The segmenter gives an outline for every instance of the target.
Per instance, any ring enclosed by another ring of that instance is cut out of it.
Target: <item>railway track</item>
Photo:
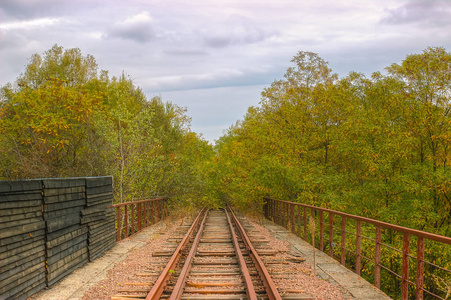
[[[257,251],[234,213],[228,209],[204,211],[200,212],[184,236],[174,241],[180,242],[175,248],[169,260],[160,262],[162,270],[157,278],[157,272],[149,272],[149,282],[128,283],[132,288],[120,290],[120,294],[113,296],[111,300],[158,299],[194,299],[282,299],[277,290]],[[269,249],[259,249],[260,255],[274,255],[274,252]]]

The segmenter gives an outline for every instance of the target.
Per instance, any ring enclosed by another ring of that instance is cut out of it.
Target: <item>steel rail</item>
[[[192,261],[196,253],[205,224],[206,218],[208,213],[208,209],[202,220],[198,231],[192,245],[189,253],[186,259],[177,281],[175,285],[172,294],[171,292],[170,300],[181,299],[188,275],[190,270],[192,266]]]
[[[255,249],[252,244],[244,229],[237,218],[232,209],[229,207],[230,212],[233,220],[240,234],[245,245],[247,250],[249,251],[249,255],[252,259],[261,279],[262,279],[264,285],[266,290],[267,295],[270,300],[283,300],[279,293],[272,279],[263,262]]]
[[[237,237],[233,227],[232,222],[229,215],[227,211],[227,209],[225,209],[225,211],[227,219],[231,233],[233,242],[235,249],[236,254],[238,257],[241,270],[242,274],[244,278],[246,287],[246,291],[248,298],[249,299],[253,300],[257,300],[257,297],[253,283],[243,255],[239,245]]]
[[[185,248],[191,238],[192,234],[199,223],[202,216],[206,209],[203,209],[198,215],[181,242],[175,251],[170,260],[155,283],[150,291],[144,300],[154,300],[159,299],[163,292],[166,285],[167,285],[168,281],[174,272],[175,266],[180,258],[182,253],[181,253]]]

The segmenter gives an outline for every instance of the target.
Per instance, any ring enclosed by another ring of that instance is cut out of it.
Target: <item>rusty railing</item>
[[[162,198],[150,199],[117,204],[113,205],[116,215],[116,227],[117,241],[130,236],[155,223],[167,214],[167,196]]]
[[[341,264],[350,268],[360,275],[364,264],[366,272],[371,264],[373,268],[374,284],[377,288],[381,289],[381,270],[386,271],[400,280],[401,299],[409,299],[409,284],[416,291],[410,295],[416,299],[423,299],[425,295],[429,298],[446,300],[442,297],[424,287],[425,273],[425,265],[428,272],[428,280],[435,283],[445,295],[451,283],[434,275],[434,271],[443,273],[449,278],[451,274],[451,270],[425,260],[425,242],[430,244],[437,243],[442,247],[451,245],[451,238],[375,220],[332,210],[304,204],[268,198],[264,198],[266,202],[264,208],[265,216],[276,223],[283,226],[306,241],[310,240],[315,247],[340,261]],[[312,239],[307,225],[311,215],[319,226],[312,226],[319,235],[319,240]],[[392,250],[399,259],[398,263],[390,259],[389,266],[383,265],[383,254],[389,254]],[[409,268],[409,263],[413,263],[415,268]],[[411,245],[411,241],[416,239],[416,244]],[[399,244],[402,249],[398,249],[394,244]],[[411,255],[412,249],[416,249],[415,253]],[[390,243],[397,240],[399,243]],[[444,254],[434,253],[439,256]],[[371,237],[364,236],[365,233]],[[333,234],[338,231],[338,235]]]

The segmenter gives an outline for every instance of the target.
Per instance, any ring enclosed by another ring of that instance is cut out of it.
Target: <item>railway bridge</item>
[[[451,291],[449,279],[451,273],[437,256],[438,249],[449,249],[451,238],[305,204],[266,198],[262,216],[246,216],[230,207],[218,209],[204,209],[181,216],[168,211],[168,198],[156,198],[112,205],[113,193],[111,176],[86,178],[49,179],[7,182],[0,182],[0,299],[110,299],[114,300],[149,299],[388,299],[446,299]]]

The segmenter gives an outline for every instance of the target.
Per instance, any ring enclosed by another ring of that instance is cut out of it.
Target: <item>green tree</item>
[[[93,110],[101,109],[101,102],[99,97],[89,95],[81,88],[74,89],[65,87],[63,80],[53,79],[36,89],[22,88],[19,92],[14,94],[11,100],[3,104],[0,120],[0,134],[9,154],[10,164],[14,166],[16,177],[28,177],[43,176],[47,177],[69,175],[65,170],[70,170],[73,177],[83,172],[79,165],[83,149],[82,142],[86,135],[86,130],[92,120]],[[13,171],[7,170],[6,178],[12,176]]]
[[[98,74],[98,66],[95,58],[91,55],[83,56],[80,49],[76,48],[68,49],[64,50],[62,46],[54,45],[53,47],[45,52],[43,56],[36,54],[32,55],[29,63],[26,67],[25,72],[18,77],[17,84],[21,87],[28,86],[32,88],[38,88],[46,84],[47,79],[58,78],[64,81],[64,85],[69,86],[74,86],[86,83],[91,80],[97,78]]]

